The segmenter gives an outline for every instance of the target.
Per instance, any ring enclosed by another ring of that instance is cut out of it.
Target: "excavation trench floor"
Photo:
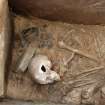
[[[82,25],[70,24],[58,22],[53,22],[45,20],[25,18],[20,16],[13,16],[14,18],[15,33],[13,42],[12,55],[12,63],[9,72],[7,90],[7,97],[13,98],[16,99],[31,100],[44,101],[49,101],[59,103],[73,103],[79,105],[82,103],[84,104],[89,103],[96,103],[94,104],[99,105],[101,104],[99,103],[104,102],[105,95],[104,97],[105,71],[104,65],[105,59],[105,26],[89,25]],[[43,54],[49,57],[49,58],[52,62],[53,66],[53,70],[54,70],[59,73],[61,77],[61,81],[53,84],[45,85],[41,85],[37,84],[31,79],[29,74],[28,71],[27,71],[23,73],[19,72],[14,72],[16,71],[15,67],[18,60],[22,55],[27,47],[33,40],[34,46],[37,50],[37,54]],[[59,41],[63,41],[71,50],[63,49],[58,46]],[[72,58],[65,66],[65,63],[70,57]]]
[[[1,103],[0,101],[0,105],[68,105],[66,104],[57,104],[49,102],[34,102],[26,101],[14,100],[8,99],[4,99],[4,101],[3,99]]]

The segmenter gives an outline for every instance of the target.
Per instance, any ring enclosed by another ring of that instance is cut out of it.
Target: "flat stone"
[[[0,96],[4,96],[5,81],[5,71],[7,68],[6,67],[7,61],[8,47],[10,40],[9,41],[10,35],[10,25],[9,20],[8,9],[8,5],[7,0],[0,0]]]
[[[15,69],[17,70],[14,70],[18,72],[19,71],[24,72],[27,68],[30,61],[34,54],[35,54],[36,48],[33,48],[31,44],[26,48],[26,49],[24,53],[23,52],[22,57],[21,55],[17,61]]]

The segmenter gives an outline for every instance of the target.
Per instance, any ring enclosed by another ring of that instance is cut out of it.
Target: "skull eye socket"
[[[46,72],[46,69],[43,64],[41,67],[41,70],[44,72]]]

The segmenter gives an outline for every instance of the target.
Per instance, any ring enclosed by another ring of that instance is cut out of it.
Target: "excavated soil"
[[[58,22],[53,22],[36,18],[37,19],[32,19],[19,16],[13,16],[14,22],[15,31],[13,44],[12,55],[12,63],[9,72],[7,90],[7,96],[11,98],[27,100],[40,101],[49,101],[57,103],[66,103],[70,104],[70,103],[78,105],[82,104],[85,105],[85,104],[102,105],[103,102],[104,104],[105,94],[105,89],[104,85],[105,79],[105,70],[104,66],[105,58],[105,26],[91,25],[82,25],[70,24]],[[40,85],[34,82],[27,71],[23,73],[19,72],[15,72],[16,70],[14,69],[16,65],[17,61],[27,47],[27,45],[31,43],[33,41],[36,49],[38,49],[37,53],[47,55],[52,62],[53,66],[53,70],[54,70],[59,73],[61,77],[61,81],[53,84],[45,85]],[[58,44],[59,41],[64,41],[64,43],[68,46],[72,48],[71,52],[70,50],[60,48]],[[71,57],[73,58],[69,61],[67,65],[64,64],[64,61],[66,61]]]

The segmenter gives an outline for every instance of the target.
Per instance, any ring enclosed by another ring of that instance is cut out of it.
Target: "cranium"
[[[42,84],[46,84],[53,83],[55,81],[59,81],[60,80],[60,76],[54,71],[51,70],[52,65],[50,60],[49,60],[47,56],[41,55],[36,55],[36,56],[32,58],[28,66],[28,69],[33,79],[38,83]]]

